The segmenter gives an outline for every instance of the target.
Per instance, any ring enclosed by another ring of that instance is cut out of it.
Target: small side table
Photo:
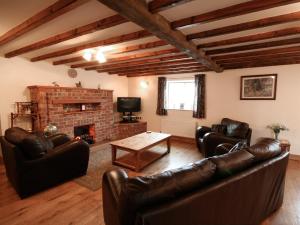
[[[290,151],[290,144],[288,140],[280,140],[280,146],[282,151]]]

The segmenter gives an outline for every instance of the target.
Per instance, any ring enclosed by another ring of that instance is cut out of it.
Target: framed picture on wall
[[[277,78],[277,74],[268,74],[264,75],[259,75],[241,76],[240,95],[240,99],[243,100],[275,100],[276,98]]]

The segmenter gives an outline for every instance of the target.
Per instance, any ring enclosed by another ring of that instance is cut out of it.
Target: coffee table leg
[[[117,150],[116,146],[112,146],[111,149],[112,147],[112,163],[113,165],[116,160],[116,154]]]
[[[140,171],[141,164],[139,163],[141,163],[140,159],[140,155],[139,152],[137,152],[135,153],[136,161],[136,166],[135,171],[138,172]]]
[[[167,153],[170,153],[171,147],[170,137],[169,139],[168,137],[167,142]]]

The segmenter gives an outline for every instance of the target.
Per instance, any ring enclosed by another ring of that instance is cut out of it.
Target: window
[[[195,83],[193,79],[187,79],[183,80],[167,80],[166,97],[166,107],[167,109],[186,110],[192,110],[193,108],[194,97],[195,91]]]

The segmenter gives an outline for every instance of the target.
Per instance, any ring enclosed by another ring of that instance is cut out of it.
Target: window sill
[[[190,109],[165,109],[169,111],[171,110],[172,111],[194,111]]]

